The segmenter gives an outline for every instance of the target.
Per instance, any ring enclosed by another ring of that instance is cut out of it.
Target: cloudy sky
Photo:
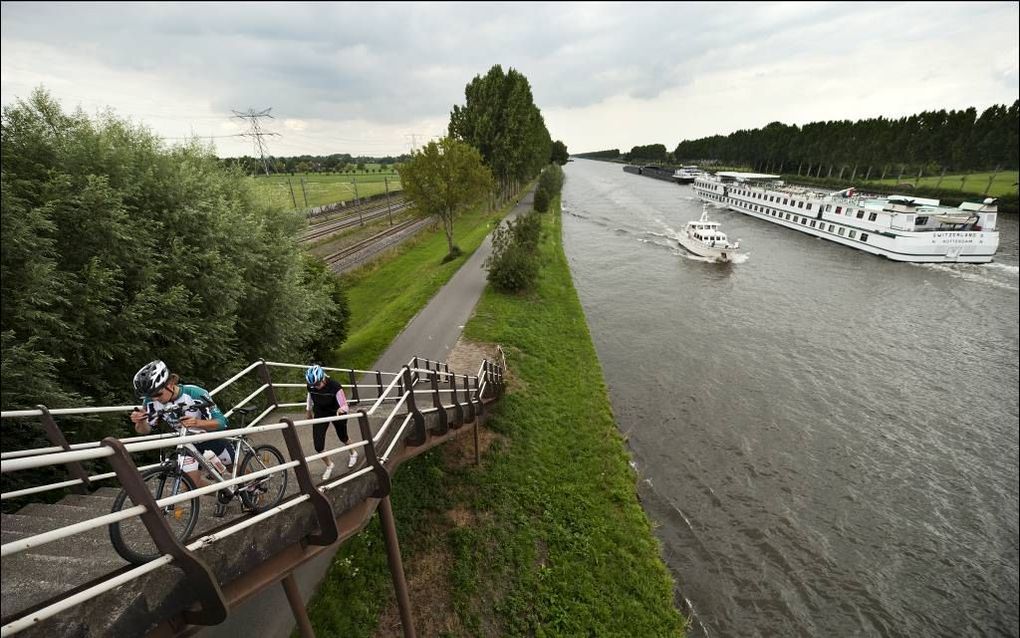
[[[964,3],[601,3],[479,4],[313,3],[2,3],[0,97],[6,106],[42,85],[69,108],[80,106],[91,114],[105,107],[144,124],[171,141],[192,135],[208,137],[222,157],[251,153],[251,140],[236,135],[247,128],[232,112],[271,108],[269,148],[274,155],[346,153],[378,156],[401,153],[445,131],[451,106],[464,103],[464,84],[496,64],[517,69],[529,79],[552,136],[578,152],[663,142],[671,150],[680,140],[762,126],[772,121],[801,124],[817,120],[906,115],[924,110],[1011,103],[1019,97],[1020,13],[1018,2]]]

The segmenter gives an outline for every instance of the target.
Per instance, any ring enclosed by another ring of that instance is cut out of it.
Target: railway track
[[[325,256],[324,260],[334,271],[339,272],[360,264],[368,258],[384,249],[400,242],[404,237],[412,235],[434,221],[431,217],[410,219],[397,224],[379,233],[338,251]]]
[[[398,214],[406,210],[409,204],[401,199],[388,206],[385,202],[369,204],[343,217],[312,225],[308,227],[298,239],[299,243],[306,244],[350,228],[355,227],[391,214]]]

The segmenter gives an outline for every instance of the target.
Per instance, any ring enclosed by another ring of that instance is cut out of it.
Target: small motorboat
[[[708,221],[708,211],[704,210],[699,220],[688,222],[678,241],[679,245],[695,255],[712,259],[721,262],[731,262],[738,255],[739,240],[731,243],[726,236],[720,229],[720,223]]]

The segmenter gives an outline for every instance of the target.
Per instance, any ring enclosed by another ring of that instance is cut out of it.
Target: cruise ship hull
[[[998,245],[998,233],[978,230],[968,231],[953,230],[916,232],[866,227],[849,219],[842,219],[821,210],[824,201],[812,200],[814,207],[810,212],[792,205],[781,205],[771,202],[770,198],[757,196],[752,193],[751,197],[736,195],[747,192],[747,187],[733,189],[695,182],[695,190],[704,201],[819,238],[896,261],[922,263],[987,263],[993,261]],[[773,192],[765,190],[757,193],[767,195]]]

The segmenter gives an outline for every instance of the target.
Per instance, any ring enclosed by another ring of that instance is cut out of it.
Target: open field
[[[944,190],[954,190],[977,195],[982,195],[987,191],[988,195],[994,197],[1000,197],[1004,195],[1017,194],[1018,171],[1001,171],[996,174],[991,172],[979,173],[947,175],[941,178],[937,176],[926,176],[916,180],[916,173],[913,177],[905,175],[899,182],[901,186],[905,184],[918,187],[933,188],[938,187]],[[882,180],[871,180],[861,183],[869,183],[896,186],[898,181],[894,178]],[[989,179],[993,180],[989,188]]]
[[[387,179],[391,193],[403,189],[399,177],[395,172],[376,173],[372,172],[338,174],[310,173],[289,175],[283,174],[253,177],[256,188],[270,203],[285,209],[301,209],[355,199],[355,179],[358,198],[362,198],[385,192]],[[294,198],[290,197],[292,187]],[[304,191],[302,191],[302,179],[304,183]]]

